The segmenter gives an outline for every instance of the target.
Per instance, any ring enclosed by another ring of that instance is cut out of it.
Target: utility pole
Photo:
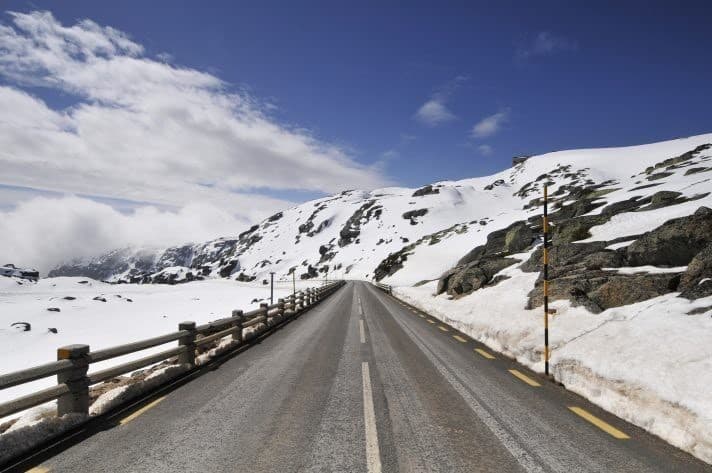
[[[296,295],[296,276],[296,267],[295,269],[292,273],[293,277],[293,295]]]
[[[549,319],[548,296],[548,192],[547,185],[544,183],[543,190],[543,275],[544,307],[544,353],[545,375],[549,377]]]
[[[270,305],[273,305],[274,303],[274,276],[275,272],[270,272],[270,277],[271,275],[270,282]]]

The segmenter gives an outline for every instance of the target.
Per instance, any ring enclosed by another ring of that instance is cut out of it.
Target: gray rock
[[[626,249],[628,264],[632,266],[650,265],[661,266],[679,266],[686,265],[703,249],[712,242],[712,210],[706,207],[700,207],[693,215],[667,221],[659,227],[644,234]]]
[[[675,291],[679,284],[680,278],[679,274],[662,273],[664,274],[657,274],[617,275],[588,295],[589,298],[601,307],[605,309],[636,303]]]
[[[486,285],[491,282],[496,273],[507,267],[519,262],[519,260],[513,258],[495,257],[486,257],[454,270],[444,277],[440,279],[438,286],[439,290],[447,290],[447,294],[458,296],[468,294]]]
[[[681,292],[681,296],[690,299],[696,299],[712,295],[712,244],[706,247],[695,256],[689,264],[687,269],[682,275],[679,288]]]

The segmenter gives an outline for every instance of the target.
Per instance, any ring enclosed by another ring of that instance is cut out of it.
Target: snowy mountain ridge
[[[329,273],[350,278],[372,279],[378,266],[392,254],[407,254],[397,272],[377,274],[393,283],[408,285],[438,278],[472,248],[484,243],[490,232],[541,214],[540,197],[544,180],[549,181],[550,193],[555,199],[573,188],[606,187],[610,192],[601,197],[608,204],[627,199],[634,195],[646,198],[662,190],[680,192],[688,197],[702,195],[712,190],[709,178],[712,134],[632,147],[560,151],[532,157],[495,175],[454,181],[442,181],[417,189],[392,187],[370,191],[353,190],[308,202],[275,214],[237,236],[160,250],[119,249],[87,262],[63,265],[51,271],[50,276],[80,275],[116,282],[179,282],[196,279],[220,277],[247,280],[264,278],[273,270],[280,279],[290,279],[293,270],[298,278],[315,278]],[[691,156],[679,168],[655,167],[668,160],[678,159],[687,153]],[[706,197],[697,202],[698,206],[710,203]]]

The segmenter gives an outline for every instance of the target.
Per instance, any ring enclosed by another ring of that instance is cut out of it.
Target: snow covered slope
[[[390,254],[431,234],[444,232],[435,240],[429,237],[412,251],[413,257],[390,280],[398,284],[412,284],[421,280],[437,278],[471,248],[484,242],[490,232],[541,212],[536,205],[526,208],[528,203],[541,195],[542,176],[548,175],[552,195],[562,186],[608,183],[619,190],[604,197],[609,203],[636,195],[647,196],[664,189],[691,195],[710,192],[710,149],[700,151],[687,167],[677,169],[669,176],[645,175],[644,170],[667,159],[676,157],[712,142],[711,134],[647,145],[621,148],[563,151],[532,157],[525,162],[495,175],[457,181],[443,181],[420,189],[386,188],[368,192],[355,190],[305,203],[272,216],[238,236],[223,238],[201,244],[170,248],[166,250],[123,249],[90,261],[64,265],[52,271],[49,276],[79,275],[108,280],[171,282],[170,276],[154,277],[155,273],[170,267],[190,267],[188,279],[208,277],[263,278],[271,271],[276,271],[278,278],[290,279],[293,267],[299,277],[316,277],[317,273],[331,273],[353,278],[372,278],[377,265]],[[666,218],[691,212],[685,207],[668,214]],[[644,218],[635,231],[655,225]],[[692,205],[707,205],[710,200],[704,199]],[[706,168],[703,172],[688,173],[699,168]],[[607,238],[612,234],[607,230],[601,229]]]

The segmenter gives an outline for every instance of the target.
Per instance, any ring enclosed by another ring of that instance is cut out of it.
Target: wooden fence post
[[[189,331],[188,335],[184,336],[179,339],[179,345],[186,347],[186,351],[185,351],[179,355],[178,360],[179,364],[188,364],[191,368],[195,366],[196,348],[195,342],[197,333],[196,328],[196,323],[193,321],[187,321],[179,323],[178,331]]]
[[[243,330],[242,326],[244,318],[244,314],[243,310],[233,310],[232,316],[235,320],[234,325],[237,330],[232,335],[233,340],[239,343],[243,343]]]
[[[70,413],[88,414],[89,404],[89,381],[86,375],[88,370],[89,362],[88,356],[90,349],[89,345],[76,344],[62,347],[57,350],[57,360],[68,360],[72,361],[73,366],[71,370],[59,373],[57,375],[58,384],[65,384],[69,387],[70,392],[59,397],[57,403],[57,413],[59,417]]]

